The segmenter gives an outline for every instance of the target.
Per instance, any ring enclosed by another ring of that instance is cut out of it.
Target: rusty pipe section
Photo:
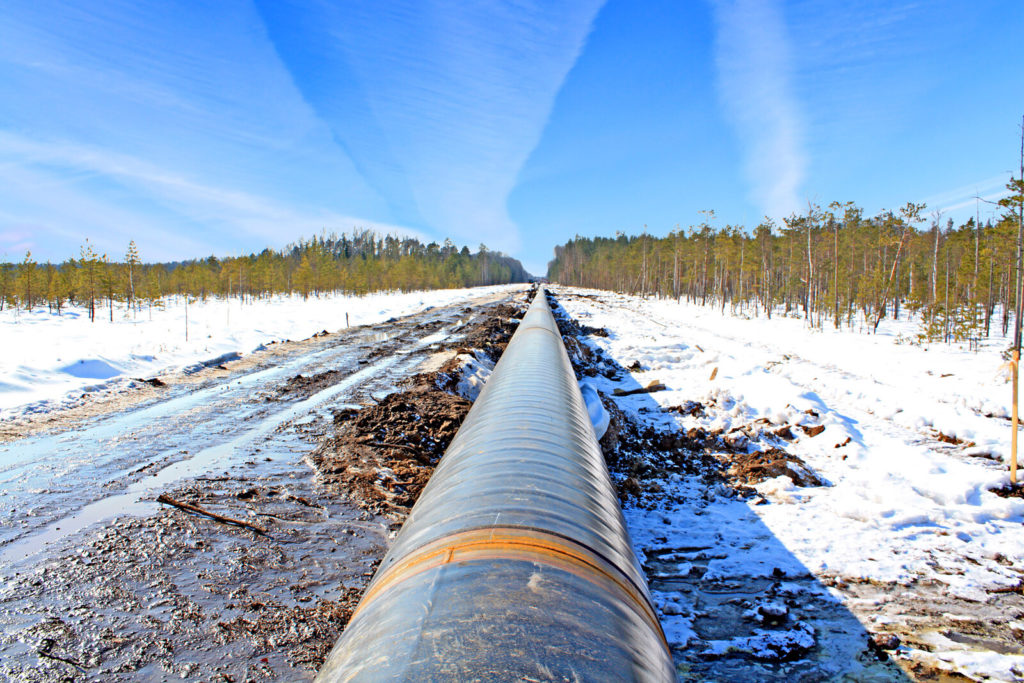
[[[574,374],[544,292],[541,288],[503,355],[374,576],[347,627],[319,673],[317,681],[558,680],[575,681],[608,680],[675,681],[671,656],[631,544],[617,499]]]

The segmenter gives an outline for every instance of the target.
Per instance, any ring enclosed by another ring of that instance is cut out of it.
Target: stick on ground
[[[161,494],[157,499],[157,502],[162,503],[176,507],[185,511],[206,516],[219,522],[248,528],[258,533],[266,535],[268,530],[243,520],[235,519],[217,514],[196,506],[173,499],[165,494]]]
[[[656,380],[650,383],[645,387],[628,390],[623,390],[619,388],[613,389],[613,396],[626,396],[643,393],[650,393],[664,390],[668,387]]]

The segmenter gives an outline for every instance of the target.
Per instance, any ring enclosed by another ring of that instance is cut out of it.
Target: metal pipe
[[[574,374],[544,292],[541,288],[495,369],[366,590],[347,627],[318,674],[317,681],[548,680],[676,680],[671,656],[630,541],[618,502]]]

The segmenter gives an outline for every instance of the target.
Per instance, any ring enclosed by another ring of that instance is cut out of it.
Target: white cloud
[[[802,209],[801,190],[806,168],[803,122],[799,106],[793,94],[790,45],[781,9],[774,0],[712,0],[716,26],[716,60],[719,95],[727,116],[736,130],[745,162],[745,171],[752,199],[765,214],[777,218]]]
[[[226,236],[242,251],[280,245],[299,235],[310,236],[324,229],[341,232],[358,226],[386,233],[424,238],[419,231],[319,209],[303,209],[237,190],[205,184],[127,155],[65,142],[40,142],[0,131],[0,155],[9,162],[0,168],[5,190],[0,190],[0,200],[6,205],[18,204],[20,211],[0,213],[0,251],[44,247],[48,238],[73,243],[91,235],[98,245],[115,253],[133,238],[155,259],[188,258],[223,250]],[[117,202],[76,187],[84,179],[127,188],[132,192],[134,202]],[[140,201],[159,204],[164,211],[147,211],[130,206]],[[180,224],[207,226],[197,234],[184,234]],[[54,259],[74,254],[51,254]]]
[[[1010,193],[1005,187],[1009,178],[1009,174],[990,177],[974,183],[938,193],[921,200],[932,210],[937,210],[945,214],[951,213],[968,207],[975,208],[979,197],[981,201],[981,213],[986,214],[993,212],[990,202],[994,202]]]
[[[275,46],[311,107],[327,122],[365,177],[388,201],[400,221],[426,225],[443,234],[508,252],[519,248],[518,230],[507,214],[507,202],[519,172],[541,137],[557,94],[580,53],[603,0],[566,3],[485,1],[461,4],[450,0],[399,0],[387,3],[386,10],[375,0],[353,0],[336,4],[300,0],[284,14],[271,2],[257,2]],[[308,82],[297,75],[315,56],[320,72],[316,82]],[[324,83],[346,83],[341,89],[324,88]]]

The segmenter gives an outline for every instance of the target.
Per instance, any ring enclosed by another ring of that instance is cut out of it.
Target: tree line
[[[1012,194],[999,202],[1005,212],[997,219],[982,223],[976,216],[957,226],[937,211],[925,216],[926,205],[909,203],[897,211],[885,211],[869,218],[855,203],[809,204],[806,212],[790,214],[780,225],[767,217],[751,230],[736,225],[715,226],[715,211],[703,211],[701,223],[662,236],[617,234],[615,238],[575,238],[555,248],[555,259],[549,263],[548,278],[556,282],[646,296],[668,297],[769,317],[776,312],[804,317],[812,327],[860,325],[873,332],[884,318],[899,318],[902,312],[921,313],[923,340],[974,341],[998,331],[1006,336],[1017,301],[1018,238],[1024,183],[1014,178],[1007,185]]]
[[[135,312],[142,306],[161,305],[168,296],[181,296],[201,300],[230,297],[251,301],[281,294],[299,294],[306,297],[337,293],[360,295],[377,291],[405,291],[525,282],[530,277],[519,261],[481,245],[475,254],[466,247],[459,248],[450,240],[425,244],[414,238],[378,234],[370,230],[356,230],[351,233],[323,235],[299,241],[280,250],[265,249],[258,254],[221,258],[214,257],[170,263],[144,263],[134,240],[127,247],[125,255],[118,260],[98,253],[87,239],[78,256],[57,264],[36,262],[29,251],[20,263],[0,263],[0,311],[6,306],[30,310],[44,305],[58,315],[70,304],[86,308],[92,321],[105,311],[113,321],[115,306]]]

